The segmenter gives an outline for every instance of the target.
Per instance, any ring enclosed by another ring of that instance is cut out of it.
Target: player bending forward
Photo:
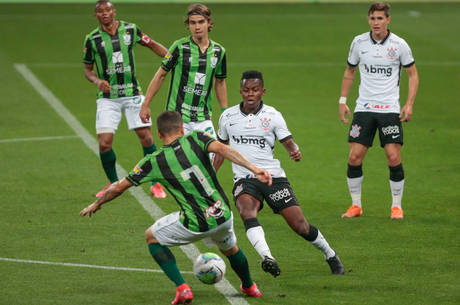
[[[276,277],[280,274],[280,269],[269,248],[265,238],[264,231],[257,219],[258,211],[263,208],[264,199],[274,212],[281,214],[290,227],[298,234],[312,244],[324,254],[333,274],[344,274],[344,268],[339,258],[318,229],[307,223],[288,180],[278,160],[274,158],[273,151],[275,139],[279,139],[290,155],[291,159],[297,162],[301,160],[301,152],[292,137],[281,114],[274,108],[263,103],[262,98],[265,92],[262,73],[257,71],[248,71],[243,73],[240,92],[243,102],[226,110],[220,117],[218,132],[218,139],[234,148],[255,164],[268,170],[273,176],[273,184],[270,186],[259,182],[251,172],[235,163],[232,164],[235,180],[233,191],[234,199],[245,227],[248,239],[262,258],[262,269]],[[223,162],[222,156],[215,156],[214,165],[217,170]]]
[[[189,244],[203,239],[209,245],[216,245],[219,249],[228,259],[232,268],[242,281],[240,288],[246,295],[258,298],[262,296],[255,283],[251,278],[247,260],[242,250],[238,248],[233,228],[233,217],[228,200],[218,181],[210,160],[208,156],[209,152],[218,153],[233,162],[245,168],[262,182],[271,185],[272,181],[270,174],[267,170],[258,168],[235,150],[217,141],[212,137],[200,131],[193,131],[185,136],[183,122],[180,114],[175,111],[165,111],[157,118],[157,128],[159,136],[164,145],[161,149],[144,157],[127,177],[111,185],[103,196],[80,212],[81,216],[90,216],[101,208],[102,204],[116,198],[133,185],[137,185],[154,180],[158,181],[168,189],[181,207],[180,211],[172,213],[157,220],[145,233],[146,239],[150,253],[168,277],[176,286],[176,295],[171,304],[179,304],[190,303],[193,298],[192,291],[183,278],[176,264],[175,257],[168,247]]]

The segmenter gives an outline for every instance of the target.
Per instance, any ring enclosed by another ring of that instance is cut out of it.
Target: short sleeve
[[[137,186],[143,183],[154,180],[154,176],[153,178],[152,175],[148,175],[152,172],[152,165],[150,160],[147,156],[141,160],[127,176],[127,180],[134,184],[136,186]]]
[[[226,118],[225,112],[223,113],[222,113],[219,119],[217,135],[219,141],[223,142],[227,142],[229,139],[227,131],[225,126]]]
[[[274,132],[276,136],[279,140],[281,142],[285,141],[290,138],[292,138],[292,135],[288,129],[285,121],[284,118],[280,112],[277,112],[275,119]]]
[[[178,42],[175,42],[170,48],[168,52],[163,59],[161,66],[164,70],[169,72],[172,68],[174,68],[178,61],[178,59],[180,55],[180,51]]]
[[[200,142],[199,144],[202,148],[203,150],[207,152],[207,149],[209,145],[210,144],[214,141],[217,140],[209,134],[210,133],[200,131],[196,131],[196,136],[199,142]]]
[[[93,49],[91,40],[89,36],[87,36],[84,44],[83,54],[84,52],[83,58],[83,62],[86,64],[93,64],[95,60],[94,57],[94,51]]]
[[[221,59],[218,64],[216,68],[215,77],[218,78],[226,78],[227,76],[226,56],[226,52],[225,49],[222,49],[222,54]]]
[[[353,67],[358,65],[359,63],[359,53],[357,39],[355,38],[352,42],[350,48],[348,57],[347,61],[348,65]]]
[[[402,40],[400,52],[400,61],[402,66],[404,67],[408,67],[415,63],[415,61],[413,57],[412,52],[409,46],[406,42],[407,41]]]

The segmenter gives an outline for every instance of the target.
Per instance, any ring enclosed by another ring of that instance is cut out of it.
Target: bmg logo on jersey
[[[368,66],[367,64],[364,64],[364,67],[367,73],[376,74],[383,74],[388,77],[390,77],[392,74],[392,68],[390,67],[381,67],[383,66],[376,67],[372,65]]]
[[[265,148],[266,143],[266,139],[262,137],[252,136],[254,137],[246,137],[242,136],[236,137],[238,136],[232,136],[233,141],[237,143],[238,144],[243,144],[256,145],[260,147],[261,148]]]
[[[278,201],[286,197],[292,196],[288,188],[283,188],[274,193],[270,194],[269,196],[272,201]]]
[[[395,125],[391,126],[392,125],[385,127],[382,128],[382,133],[385,135],[398,134],[400,133],[399,126]]]

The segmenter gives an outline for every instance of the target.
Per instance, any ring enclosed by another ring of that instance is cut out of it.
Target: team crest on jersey
[[[211,57],[211,67],[214,68],[216,67],[218,59],[215,53],[214,56]]]
[[[351,126],[350,135],[352,138],[356,138],[359,137],[360,133],[360,131],[361,127],[356,124]]]
[[[234,191],[234,197],[237,197],[243,190],[243,185],[241,184],[237,186]]]
[[[398,55],[397,52],[397,48],[388,48],[387,51],[388,51],[387,56],[387,58],[391,60],[395,60],[396,59]]]
[[[261,121],[261,125],[260,125],[262,130],[267,131],[270,127],[271,118],[261,118],[260,121]]]
[[[123,36],[124,44],[126,45],[130,45],[131,43],[131,35],[130,35],[127,33],[126,32]]]

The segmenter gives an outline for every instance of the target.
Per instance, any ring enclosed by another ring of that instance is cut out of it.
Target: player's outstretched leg
[[[241,249],[240,250],[236,244],[231,250],[227,251],[221,251],[228,259],[232,268],[239,277],[242,282],[240,286],[240,290],[248,296],[251,297],[258,298],[262,297],[262,295],[258,288],[256,283],[252,279],[250,274],[248,262],[244,253]],[[228,255],[232,252],[233,254]]]
[[[321,233],[317,228],[307,223],[300,207],[296,205],[288,207],[280,211],[280,214],[284,217],[286,221],[289,225],[294,231],[312,244],[316,248],[322,252],[326,259],[326,261],[329,265],[333,274],[344,274],[344,267],[335,251],[331,248],[327,241]]]

